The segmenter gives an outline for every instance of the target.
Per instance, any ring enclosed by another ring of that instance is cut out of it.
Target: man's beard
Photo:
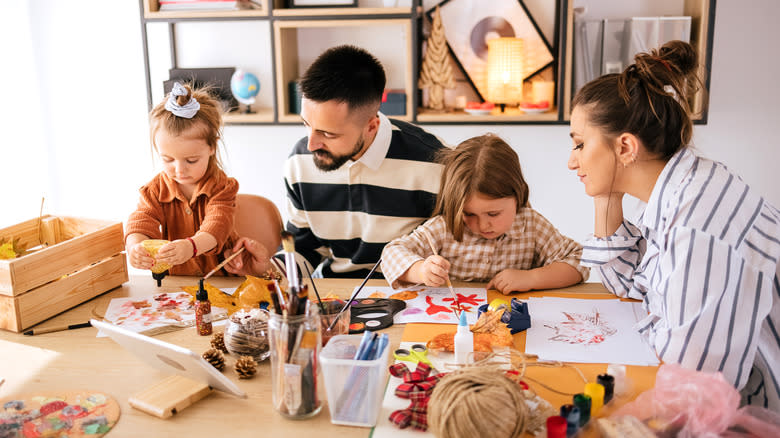
[[[358,154],[363,149],[365,141],[362,136],[357,142],[352,152],[348,154],[337,156],[323,149],[317,150],[312,153],[315,166],[319,169],[326,172],[336,170],[342,166],[354,156]]]

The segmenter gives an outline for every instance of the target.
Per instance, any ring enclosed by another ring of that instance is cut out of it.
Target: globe
[[[260,92],[260,83],[257,77],[253,74],[240,69],[239,69],[232,75],[230,83],[231,91],[237,101],[246,105],[247,105],[246,113],[251,113],[251,106],[255,101],[255,96]]]

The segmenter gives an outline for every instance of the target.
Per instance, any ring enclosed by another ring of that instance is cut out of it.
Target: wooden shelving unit
[[[403,88],[406,93],[406,115],[391,117],[422,124],[567,124],[571,110],[574,43],[574,21],[573,0],[556,0],[555,37],[552,42],[555,61],[551,69],[556,85],[556,99],[550,111],[537,114],[524,113],[516,107],[508,107],[503,113],[497,109],[486,115],[475,116],[461,111],[451,110],[439,112],[419,107],[420,95],[417,84],[423,39],[421,30],[424,17],[421,0],[412,0],[412,7],[387,7],[285,8],[286,0],[259,0],[257,9],[226,11],[160,11],[158,0],[139,0],[140,4],[149,108],[153,105],[147,29],[149,23],[162,22],[168,24],[170,39],[172,67],[176,67],[175,30],[176,23],[189,22],[232,21],[269,21],[272,66],[268,66],[273,83],[267,86],[273,90],[272,107],[253,106],[254,114],[230,113],[224,118],[227,124],[300,124],[300,117],[290,111],[289,83],[302,74],[299,47],[299,34],[303,32],[322,31],[324,35],[335,30],[397,27],[403,35],[403,47],[393,54],[391,61],[403,64]],[[706,123],[707,117],[704,95],[709,88],[709,72],[711,64],[715,0],[680,0],[684,14],[692,17],[691,41],[702,55],[705,90],[695,98],[694,108],[702,114],[696,123]]]

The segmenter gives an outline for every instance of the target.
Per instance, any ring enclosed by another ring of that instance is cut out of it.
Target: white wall
[[[0,5],[0,37],[2,66],[0,76],[6,99],[0,107],[0,122],[3,128],[0,143],[0,227],[37,216],[42,195],[46,197],[45,213],[122,220],[135,208],[137,189],[156,172],[149,148],[139,6],[137,0],[118,0],[87,14],[81,5],[54,0],[23,0]],[[780,96],[775,76],[780,67],[776,49],[761,51],[780,39],[780,31],[775,22],[780,15],[780,1],[756,0],[747,5],[738,0],[717,1],[709,117],[709,124],[695,127],[694,142],[702,153],[726,163],[776,206],[780,206],[777,168],[780,158],[776,135],[780,114],[777,108]],[[469,126],[425,126],[451,144],[490,130],[502,136],[517,150],[530,186],[532,204],[565,233],[579,240],[592,231],[591,204],[574,174],[565,168],[570,146],[567,126]],[[284,207],[281,165],[295,141],[305,133],[302,126],[227,126],[225,133],[227,171],[241,182],[242,192],[262,194]]]

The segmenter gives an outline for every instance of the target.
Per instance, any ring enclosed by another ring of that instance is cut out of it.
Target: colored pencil
[[[452,296],[453,297],[457,312],[457,316],[460,317],[459,313],[462,311],[457,295],[455,292],[448,275],[446,277],[446,283]],[[433,241],[431,237],[428,232],[423,232],[432,250],[434,255],[438,256],[438,253],[434,245]]]
[[[213,269],[207,274],[203,277],[204,280],[207,279],[222,268],[233,259],[243,252],[245,249],[245,247],[242,247],[236,252],[228,257],[222,262],[220,263]]]

